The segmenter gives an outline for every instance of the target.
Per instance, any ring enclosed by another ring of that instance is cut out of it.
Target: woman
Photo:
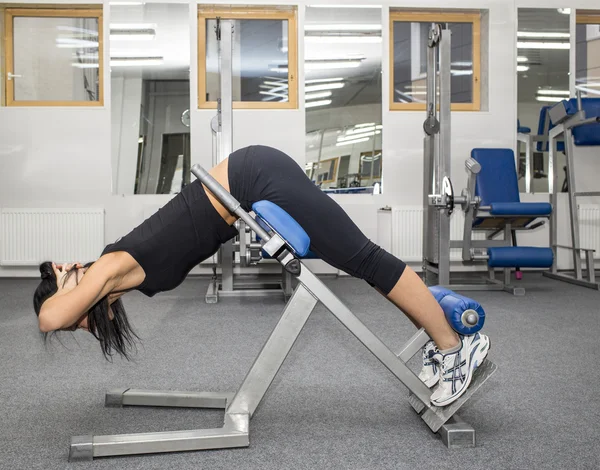
[[[311,239],[311,250],[331,265],[368,282],[404,312],[418,328],[423,327],[432,339],[423,350],[424,366],[419,377],[430,387],[440,383],[430,398],[435,406],[445,406],[460,397],[469,385],[473,370],[487,356],[490,340],[483,334],[461,337],[450,327],[441,308],[417,274],[401,261],[370,241],[334,201],[314,185],[295,161],[285,154],[271,147],[253,146],[237,150],[212,170],[211,175],[237,199],[245,210],[250,211],[253,203],[259,200],[269,200],[288,212],[304,229]],[[135,338],[119,297],[134,288],[151,297],[158,292],[174,289],[181,283],[193,267],[216,252],[221,244],[235,236],[238,232],[232,225],[236,219],[197,179],[155,214],[125,236],[105,248],[99,259],[90,265],[68,264],[59,266],[46,262],[40,267],[43,279],[34,296],[34,304],[41,331],[46,333],[61,330],[86,329],[99,340],[104,354],[108,357],[115,351],[125,357]]]

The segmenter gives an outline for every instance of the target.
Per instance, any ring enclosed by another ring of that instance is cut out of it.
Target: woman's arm
[[[42,305],[39,316],[39,329],[44,332],[67,328],[74,324],[95,304],[104,297],[114,291],[131,289],[140,284],[145,276],[142,269],[129,254],[118,252],[103,256],[90,267],[77,285],[70,288],[60,289]]]

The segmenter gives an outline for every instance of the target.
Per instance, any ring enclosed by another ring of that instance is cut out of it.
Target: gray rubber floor
[[[431,433],[406,401],[407,391],[326,309],[317,308],[251,422],[251,447],[242,449],[108,458],[82,463],[67,462],[70,436],[220,427],[223,413],[216,411],[103,407],[105,390],[124,387],[153,389],[235,391],[277,320],[283,304],[280,299],[225,300],[214,306],[203,303],[208,280],[190,278],[176,290],[150,299],[136,292],[123,297],[132,322],[143,340],[133,363],[117,359],[112,364],[103,360],[96,340],[86,333],[64,334],[62,342],[43,347],[32,308],[33,280],[0,280],[0,469],[404,469],[600,469],[599,341],[600,335],[600,293],[542,278],[537,274],[525,274],[526,297],[516,297],[500,292],[469,293],[480,301],[488,313],[485,330],[493,340],[490,357],[500,369],[464,407],[460,415],[478,430],[478,448],[449,450]],[[393,350],[398,348],[414,332],[409,320],[363,282],[346,278],[325,281]]]

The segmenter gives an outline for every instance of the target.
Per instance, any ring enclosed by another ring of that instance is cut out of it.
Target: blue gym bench
[[[230,211],[244,221],[260,238],[262,249],[298,281],[291,297],[284,308],[281,317],[236,393],[196,392],[172,392],[124,389],[107,392],[105,400],[106,406],[150,406],[224,409],[224,424],[221,428],[114,435],[92,435],[72,437],[69,460],[91,460],[96,457],[246,447],[250,446],[250,420],[319,301],[409,390],[409,402],[432,432],[438,433],[447,447],[473,447],[475,443],[475,430],[455,414],[497,369],[487,358],[475,372],[470,387],[458,400],[448,406],[440,408],[431,405],[430,398],[432,392],[405,363],[419,352],[430,338],[422,328],[395,354],[352,313],[303,262],[304,256],[309,256],[310,239],[300,225],[282,209],[269,201],[259,201],[252,206],[254,217],[242,209],[239,202],[230,194],[199,165],[194,165],[192,172]],[[484,309],[475,301],[440,287],[430,287],[431,291],[441,306],[450,325],[461,334],[473,334],[482,328],[485,320]]]
[[[514,153],[511,149],[477,148],[472,150],[471,156],[466,165],[469,175],[466,197],[467,203],[462,205],[465,213],[463,239],[450,242],[450,248],[461,248],[463,262],[487,261],[489,276],[484,284],[452,286],[457,289],[474,290],[504,290],[515,295],[524,295],[524,288],[513,286],[511,282],[511,270],[523,268],[550,268],[554,258],[552,248],[537,247],[513,246],[514,232],[535,229],[544,223],[544,219],[552,218],[552,204],[535,202],[525,203],[520,201]],[[486,236],[485,240],[473,240],[473,232],[484,232]],[[496,280],[495,269],[504,270],[504,281]]]
[[[559,102],[548,111],[553,126],[549,133],[549,188],[552,204],[557,208],[558,198],[558,182],[555,167],[556,158],[553,144],[560,139],[564,140],[567,171],[567,187],[569,206],[571,237],[571,245],[563,245],[558,243],[558,230],[556,218],[552,218],[550,229],[550,245],[555,252],[554,261],[550,270],[544,273],[547,277],[598,290],[600,286],[596,280],[594,262],[594,249],[581,247],[578,207],[578,197],[600,196],[600,191],[576,191],[576,176],[574,160],[575,147],[600,147],[600,98],[581,98],[579,90],[576,97]],[[558,271],[556,253],[558,249],[568,249],[572,255],[573,267],[571,271]],[[585,256],[587,277],[583,277],[581,254]]]

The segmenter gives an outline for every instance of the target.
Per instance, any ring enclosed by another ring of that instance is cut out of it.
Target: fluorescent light
[[[566,38],[570,38],[570,33],[556,32],[528,32],[520,31],[516,33],[518,38],[542,38],[549,39]]]
[[[156,24],[144,23],[133,24],[125,23],[115,23],[110,25],[110,40],[151,40],[155,38],[157,26]]]
[[[377,43],[381,43],[382,39],[381,36],[305,36],[305,43],[320,44],[333,44],[350,43],[354,44],[361,43],[369,43],[373,44]]]
[[[142,143],[144,142],[144,138],[143,137],[139,137],[138,142],[138,143]]]
[[[110,64],[112,67],[143,66],[152,66],[161,65],[163,62],[163,57],[134,58],[136,57],[111,57]]]
[[[376,9],[381,9],[382,7],[383,6],[373,5],[344,5],[336,4],[328,5],[320,4],[316,4],[314,5],[307,5],[311,8],[355,8]]]
[[[527,57],[523,56],[518,56],[517,58],[517,62],[520,63],[524,62],[528,62],[529,59]]]
[[[56,39],[56,46],[59,48],[98,48],[98,41],[93,41],[71,38],[60,38],[60,37]]]
[[[351,145],[356,143],[365,142],[369,140],[370,138],[368,137],[364,137],[366,138],[362,138],[353,140],[338,142],[337,141],[336,146]]]
[[[565,96],[569,97],[571,93],[567,90],[562,90],[540,89],[536,91],[538,95],[546,95],[561,96]]]
[[[517,72],[524,72],[528,71],[530,67],[525,65],[517,65]]]
[[[76,68],[87,69],[95,68],[99,68],[99,64],[97,63],[72,63],[71,65]]]
[[[516,46],[520,49],[570,49],[570,42],[518,42]]]
[[[305,70],[323,70],[336,69],[355,68],[360,66],[362,62],[361,60],[331,60],[327,61],[323,60],[324,61],[305,62],[304,66]]]
[[[287,83],[279,82],[267,81],[262,82],[266,85],[270,85],[273,87],[289,88]]]
[[[363,123],[361,124],[357,124],[354,126],[355,128],[366,127],[375,126],[375,123]]]
[[[288,97],[287,95],[279,93],[277,93],[269,91],[259,91],[259,94],[271,96],[279,98],[287,99]]]
[[[404,94],[410,96],[423,96],[427,95],[427,92],[425,91],[413,91],[409,92],[405,92]]]
[[[310,108],[320,106],[325,106],[331,104],[332,100],[321,100],[317,101],[313,101],[305,103],[305,107],[308,108]]]
[[[305,94],[305,100],[317,99],[322,98],[327,98],[333,95],[331,91],[323,91],[321,92],[311,93]]]
[[[378,31],[382,29],[382,24],[312,24],[310,25],[305,25],[305,31]]]
[[[381,133],[381,131],[373,131],[369,132],[363,132],[359,134],[354,134],[342,136],[338,137],[337,140],[338,142],[342,142],[350,140],[356,140],[364,137],[368,137],[376,135]]]
[[[330,83],[328,84],[315,85],[307,86],[305,88],[305,93],[313,92],[318,91],[334,89],[339,89],[344,87],[344,83]]]
[[[342,81],[345,79],[343,78],[328,78],[324,79],[315,79],[305,80],[305,84],[320,83],[333,82],[337,82]]]
[[[451,75],[456,76],[461,76],[472,75],[474,71],[470,70],[451,70]]]
[[[558,8],[557,11],[562,14],[569,15],[571,14],[571,8]]]
[[[468,61],[459,61],[455,62],[451,62],[451,66],[464,67],[468,67],[473,65],[473,63]]]
[[[375,131],[376,128],[374,124],[372,126],[356,128],[352,129],[346,131],[345,135],[352,135],[366,132]]]
[[[77,27],[68,26],[64,26],[60,25],[62,26],[57,26],[58,31],[66,31],[84,34],[97,37],[98,35],[98,31],[91,30]]]
[[[542,102],[559,102],[563,101],[563,98],[559,97],[547,96],[536,96],[536,100]]]

